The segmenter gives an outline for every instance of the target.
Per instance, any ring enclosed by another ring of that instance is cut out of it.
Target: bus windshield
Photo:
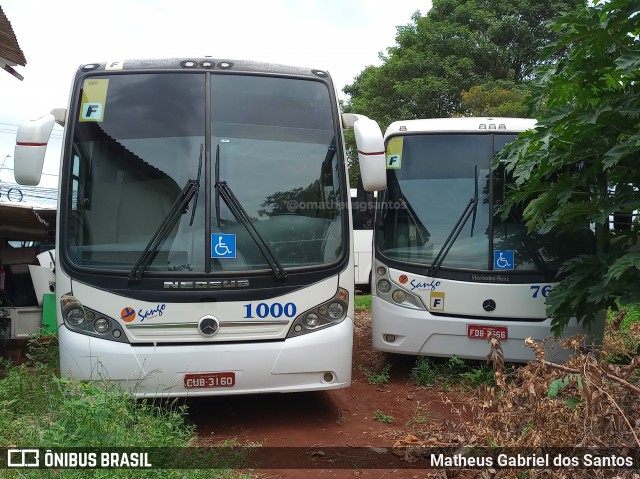
[[[384,257],[401,262],[426,266],[431,271],[437,271],[434,262],[443,268],[487,271],[500,270],[548,273],[556,270],[563,261],[575,256],[576,252],[568,238],[555,238],[550,241],[547,236],[527,233],[521,217],[521,211],[513,211],[508,218],[503,220],[497,211],[509,181],[503,168],[492,169],[492,161],[505,145],[515,139],[515,134],[434,134],[396,136],[389,139],[387,150],[399,155],[396,161],[388,162],[387,176],[388,184],[380,203],[381,211],[377,217],[376,238],[377,249]]]
[[[82,268],[130,272],[190,180],[199,184],[196,195],[181,212],[178,220],[151,251],[147,272],[217,272],[265,270],[271,266],[249,233],[252,225],[283,268],[317,267],[336,262],[346,254],[344,230],[349,225],[339,206],[344,202],[339,158],[336,148],[337,123],[328,88],[320,81],[238,74],[212,74],[209,80],[204,73],[106,73],[82,79],[75,112],[69,116],[72,135],[69,193],[66,197],[62,244],[71,263]],[[248,225],[240,221],[225,202],[218,199],[215,181],[226,182],[247,215]]]

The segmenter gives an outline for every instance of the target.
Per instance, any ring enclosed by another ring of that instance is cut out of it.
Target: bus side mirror
[[[342,117],[344,127],[353,127],[358,153],[362,183],[365,191],[378,191],[386,188],[386,172],[385,151],[383,137],[380,128],[376,122],[363,115],[349,114],[343,114]]]
[[[34,186],[39,184],[41,177],[47,145],[56,119],[54,115],[50,114],[46,114],[40,118],[33,120],[25,120],[19,127],[16,137],[16,145],[14,153],[14,174],[17,184]]]

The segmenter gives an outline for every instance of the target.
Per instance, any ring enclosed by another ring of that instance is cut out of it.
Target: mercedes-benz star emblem
[[[210,337],[214,335],[218,332],[219,328],[219,322],[216,317],[210,316],[205,316],[200,319],[198,324],[198,328],[200,332],[203,336]]]
[[[491,299],[488,299],[483,302],[483,309],[488,312],[494,311],[496,309],[496,305],[495,301]]]

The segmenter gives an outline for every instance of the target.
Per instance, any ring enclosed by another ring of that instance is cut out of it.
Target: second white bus
[[[545,300],[553,287],[558,267],[563,261],[591,248],[594,240],[588,227],[570,237],[551,237],[527,233],[520,211],[514,211],[504,220],[497,211],[510,180],[503,167],[492,168],[493,158],[521,132],[534,127],[535,120],[510,118],[457,118],[400,121],[391,124],[385,133],[387,178],[386,190],[379,194],[374,243],[374,282],[372,304],[373,348],[395,353],[475,359],[485,359],[489,351],[487,336],[490,330],[500,339],[505,359],[511,361],[526,361],[534,358],[533,350],[523,347],[523,340],[529,336],[538,341],[551,336],[551,319],[545,314]],[[564,333],[570,335],[584,331],[573,319]],[[552,359],[563,360],[569,351],[552,350],[550,342],[549,352]]]

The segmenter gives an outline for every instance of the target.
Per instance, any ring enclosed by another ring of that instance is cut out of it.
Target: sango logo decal
[[[166,308],[166,304],[158,304],[156,308],[151,309],[144,311],[141,308],[138,312],[138,316],[141,318],[141,322],[147,319],[150,319],[158,316],[162,316],[164,311]]]
[[[121,312],[121,319],[126,322],[130,322],[134,320],[136,315],[136,313],[134,309],[129,307],[125,307]]]
[[[140,323],[147,319],[153,319],[151,318],[162,316],[166,308],[166,304],[159,304],[154,308],[150,309],[146,310],[146,311],[142,309],[138,310],[137,315],[140,319]],[[132,322],[136,317],[136,312],[133,308],[129,307],[125,307],[121,312],[121,319],[126,322]]]

